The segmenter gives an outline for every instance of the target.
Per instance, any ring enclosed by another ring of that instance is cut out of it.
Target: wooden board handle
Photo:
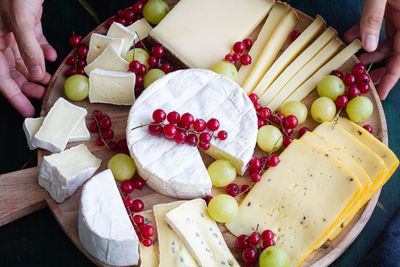
[[[33,167],[35,168],[26,169],[0,175],[0,226],[1,226],[20,218],[43,208],[47,205],[45,200],[47,196],[47,192],[37,183],[39,167]]]

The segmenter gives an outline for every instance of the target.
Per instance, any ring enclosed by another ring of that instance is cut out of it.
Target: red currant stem
[[[368,68],[366,72],[368,75],[372,67],[374,62],[372,60],[371,63],[370,63]]]
[[[129,216],[134,227],[135,228],[139,231],[142,238],[143,240],[144,238],[143,234],[140,228],[136,223],[134,220],[134,217],[132,212],[129,207],[125,208],[127,209],[128,215]],[[120,191],[121,196],[123,200],[126,200],[129,196],[128,194],[122,193]]]
[[[149,124],[140,125],[135,127],[130,130],[131,131],[133,131],[139,128],[146,127],[152,125],[160,125],[164,126],[164,124],[162,123],[147,123]]]
[[[255,183],[252,181],[246,190],[243,191],[236,196],[240,196],[247,193],[254,185]]]
[[[112,151],[105,140],[102,134],[100,125],[96,117],[97,116],[93,116],[98,128],[98,132],[100,137],[101,137],[102,141],[106,148],[110,151]]]
[[[333,120],[332,129],[333,130],[336,126],[338,123],[339,117],[341,112],[343,108],[341,107],[338,112],[335,116]]]
[[[135,127],[131,129],[131,131],[135,130],[139,128],[146,127],[152,125],[159,125],[164,126],[167,124],[161,123],[150,123],[148,124],[140,125]],[[187,132],[197,135],[200,135],[201,133],[202,132],[198,132],[193,130],[180,127],[176,126],[177,129]],[[219,137],[215,135],[214,136],[214,132],[212,132],[213,134],[211,136],[215,138],[217,138]]]

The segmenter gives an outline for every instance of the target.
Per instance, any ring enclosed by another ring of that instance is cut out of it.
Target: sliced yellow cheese
[[[121,50],[124,43],[124,39],[122,38],[118,38],[110,37],[103,35],[95,33],[94,32],[91,36],[89,45],[89,49],[87,57],[87,63],[89,64],[95,60],[104,50],[107,46],[112,45],[113,45],[116,50],[118,54],[121,54]]]
[[[138,37],[138,40],[141,40],[148,36],[149,32],[153,29],[150,24],[149,24],[145,18],[142,18],[126,28],[131,31],[136,33]]]
[[[137,38],[138,37],[136,33],[131,31],[121,24],[116,22],[114,22],[110,27],[107,33],[107,36],[111,37],[122,38],[124,39],[124,43],[122,48],[121,51],[121,55],[123,58],[132,46]]]
[[[323,29],[325,25],[325,21],[318,15],[315,20],[304,30],[296,40],[292,42],[288,48],[284,51],[265,74],[254,90],[253,93],[260,95],[265,91],[278,76],[304,49]]]
[[[297,14],[294,10],[290,10],[281,21],[277,26],[275,30],[264,47],[260,55],[255,62],[253,68],[245,80],[242,86],[247,93],[251,93],[257,85],[263,76],[272,64],[279,52],[282,46],[296,25],[299,20]]]
[[[337,35],[336,31],[330,27],[323,32],[315,41],[298,56],[276,79],[268,88],[263,86],[263,82],[262,80],[254,91],[258,96],[264,98],[263,102],[268,103],[293,76],[302,68],[323,48]]]
[[[234,235],[249,234],[258,228],[260,232],[267,229],[272,230],[276,235],[276,244],[284,249],[289,255],[293,266],[297,266],[312,252],[312,248],[323,239],[338,222],[348,203],[353,203],[361,190],[361,185],[354,173],[332,156],[325,156],[328,152],[308,143],[295,139],[284,151],[280,156],[280,164],[276,167],[267,170],[260,181],[251,190],[240,204],[237,216],[225,225]]]
[[[109,71],[124,72],[126,72],[129,68],[129,63],[121,57],[119,53],[116,50],[113,45],[109,45],[95,60],[84,68],[85,72],[90,76],[90,72],[97,68],[98,69]]]
[[[291,94],[282,104],[291,101],[300,101],[304,99],[316,87],[318,83],[324,76],[328,75],[332,71],[339,68],[342,65],[362,47],[360,40],[356,39],[329,61],[312,76],[304,83]]]
[[[287,13],[290,7],[288,4],[281,2],[276,2],[273,6],[264,24],[251,48],[248,53],[252,58],[253,62],[255,62],[259,56],[263,49],[266,43],[269,39],[276,27]],[[249,73],[253,69],[254,64],[250,64],[248,65],[243,65],[239,68],[237,82],[241,86]]]
[[[157,237],[157,229],[154,216],[152,211],[142,211],[144,212],[137,213],[135,214],[143,216],[145,224],[153,226],[154,230],[154,234],[151,238],[153,242],[151,246],[149,247],[144,246],[142,242],[140,242],[140,266],[143,267],[155,267],[159,266],[158,257],[159,259],[159,247]]]
[[[278,93],[278,94],[273,97],[270,102],[266,103],[263,95],[259,101],[260,104],[264,106],[268,106],[272,112],[275,112],[288,96],[293,92],[324,64],[326,62],[331,58],[343,47],[343,43],[338,39],[333,39],[321,50],[318,53],[312,60],[307,63],[308,64],[299,70],[289,81]]]

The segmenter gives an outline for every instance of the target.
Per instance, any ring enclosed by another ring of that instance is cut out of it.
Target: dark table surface
[[[57,224],[50,210],[46,208],[0,228],[0,266],[89,266],[93,265],[72,243]],[[70,49],[68,42],[69,37],[73,32],[86,35],[97,25],[82,7],[77,0],[46,0],[44,4],[43,23],[44,31],[49,41],[58,51],[58,61],[47,65],[48,71],[54,73],[61,61],[67,54]],[[354,266],[370,251],[385,225],[400,205],[400,187],[399,172],[398,170],[384,187],[379,200],[381,207],[376,207],[371,219],[359,236],[349,248],[332,266]],[[22,127],[23,118],[1,97],[0,102],[0,112],[4,121],[1,123],[0,140],[0,174],[20,169],[26,163],[32,167],[36,165],[36,152],[28,150]],[[346,1],[342,0],[337,1],[293,0],[288,2],[293,6],[312,16],[319,13],[326,19],[327,23],[337,29],[340,35],[349,27],[358,21],[361,13],[363,1],[350,0]],[[400,157],[400,92],[398,84],[383,103],[389,130],[389,143],[392,150]],[[133,2],[126,0],[113,1],[99,0],[86,0],[94,9],[101,21],[105,20],[116,12],[120,8],[129,6]],[[33,101],[38,112],[40,108],[40,101]]]

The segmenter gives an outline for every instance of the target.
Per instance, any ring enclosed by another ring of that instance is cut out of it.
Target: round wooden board
[[[322,247],[308,256],[302,266],[327,266],[340,256],[355,239],[368,221],[375,207],[379,197],[380,190],[359,212],[352,221],[334,241],[325,243]],[[106,266],[90,255],[83,247],[79,240],[77,227],[78,217],[78,208],[81,192],[81,187],[73,196],[68,199],[62,204],[58,204],[48,197],[47,201],[58,222],[77,247],[91,260],[97,265]],[[112,128],[115,132],[115,136],[113,140],[119,140],[125,138],[125,131],[128,114],[130,107],[101,104],[91,104],[87,102],[77,102],[73,104],[88,108],[88,115],[86,119],[87,125],[92,119],[90,114],[93,110],[98,109],[111,117],[113,123]],[[68,67],[65,60],[64,60],[53,77],[48,89],[42,105],[41,115],[45,116],[56,100],[60,97],[64,97],[63,86],[65,79],[65,73]],[[370,119],[365,123],[371,124],[374,130],[374,135],[384,143],[388,145],[387,128],[386,121],[380,100],[372,83],[371,84],[372,90],[367,94],[374,103],[374,112]],[[135,190],[131,196],[135,198],[141,198],[145,204],[145,210],[151,209],[154,204],[170,202],[176,200],[170,197],[164,196],[145,186],[143,190],[139,191]],[[115,153],[109,151],[104,147],[98,147],[95,143],[96,135],[92,135],[90,140],[85,143],[92,152],[103,161],[99,171],[106,169],[108,161]],[[220,228],[228,245],[237,259],[241,261],[240,252],[235,246],[235,237],[227,231],[224,225],[220,224]],[[301,12],[297,10],[300,20],[295,29],[302,31],[311,23],[313,19]],[[352,65],[358,61],[357,57],[353,57],[340,68],[344,71],[350,71]],[[105,34],[107,30],[107,23],[103,23],[92,32]],[[303,101],[308,107],[316,97],[315,91]],[[304,125],[312,129],[317,125],[309,116]],[[239,177],[234,181],[239,184],[249,183],[248,175],[245,179]],[[38,152],[40,165],[41,160],[48,152],[41,150]],[[207,166],[213,159],[206,155],[202,156]],[[213,194],[217,194],[223,192],[223,190],[213,188]],[[178,1],[175,0],[166,1],[172,6]],[[256,37],[259,30],[258,28],[251,36]],[[88,43],[91,33],[83,41]],[[284,46],[282,51],[290,44],[289,40]],[[69,143],[69,147],[78,143]],[[293,136],[298,136],[296,131]],[[256,149],[256,154],[261,153]]]

